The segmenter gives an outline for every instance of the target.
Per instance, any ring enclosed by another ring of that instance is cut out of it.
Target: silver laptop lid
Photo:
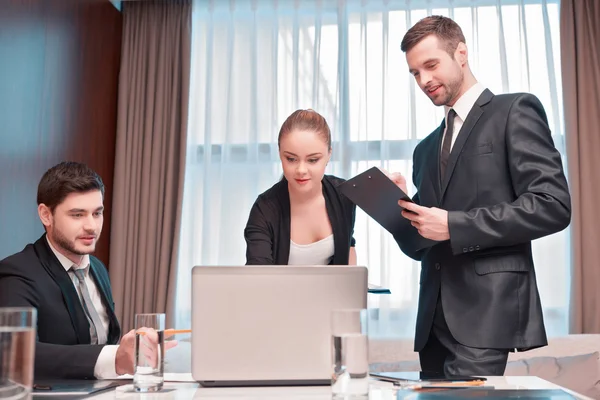
[[[330,316],[332,309],[367,308],[367,271],[366,267],[346,266],[225,266],[212,267],[196,266],[192,272],[192,373],[195,380],[211,384],[221,382],[270,382],[277,381],[289,383],[305,381],[331,380],[331,351]]]

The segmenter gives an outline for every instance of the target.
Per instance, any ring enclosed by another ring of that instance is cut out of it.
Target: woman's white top
[[[334,242],[333,233],[331,235],[319,241],[310,244],[304,245],[297,244],[290,240],[290,249],[288,265],[328,265],[331,261],[334,254]]]

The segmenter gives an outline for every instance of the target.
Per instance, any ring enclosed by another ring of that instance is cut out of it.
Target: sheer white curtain
[[[442,122],[443,108],[436,108],[415,84],[400,50],[400,41],[409,27],[426,15],[439,14],[452,17],[462,26],[470,52],[470,62],[476,78],[495,93],[526,91],[537,95],[544,104],[557,148],[564,150],[560,73],[558,1],[545,0],[344,0],[290,1],[258,0],[198,1],[194,4],[192,70],[188,151],[177,294],[177,325],[190,324],[190,269],[195,265],[239,265],[245,263],[244,229],[250,208],[257,196],[281,177],[277,146],[277,131],[286,117],[297,108],[313,108],[327,118],[333,135],[333,158],[327,173],[348,178],[374,165],[411,176],[412,153],[416,144]],[[369,296],[370,307],[380,307],[388,322],[373,332],[379,336],[412,337],[417,309],[419,265],[402,254],[391,236],[359,209],[355,229],[359,264],[368,266],[370,282],[391,288],[392,296]],[[552,335],[567,333],[569,267],[568,262],[568,230],[534,242],[537,273],[548,331]]]

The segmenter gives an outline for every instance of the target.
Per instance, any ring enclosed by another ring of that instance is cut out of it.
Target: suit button
[[[472,247],[469,247],[469,251],[474,251],[474,247],[470,246]]]
[[[479,250],[480,248],[479,244],[478,246],[477,244],[475,247],[476,250]]]
[[[464,247],[466,248],[463,248],[463,253],[464,253],[468,252],[468,248]]]
[[[439,263],[436,263],[435,266],[436,270],[440,270],[441,266]]]

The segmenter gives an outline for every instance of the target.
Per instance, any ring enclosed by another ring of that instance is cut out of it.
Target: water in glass
[[[144,334],[136,333],[135,352],[136,365],[134,377],[134,387],[137,392],[150,392],[162,390],[164,379],[164,330],[156,331],[158,339],[158,343],[152,343],[147,332]]]
[[[29,398],[31,393],[31,389],[33,382],[33,369],[35,346],[35,327],[12,327],[0,326],[0,399],[8,399],[13,400]]]
[[[334,362],[332,380],[332,394],[334,399],[367,398],[369,389],[368,358],[367,354],[368,348],[368,340],[367,335],[360,333],[349,333],[338,336],[332,335],[334,356]]]

